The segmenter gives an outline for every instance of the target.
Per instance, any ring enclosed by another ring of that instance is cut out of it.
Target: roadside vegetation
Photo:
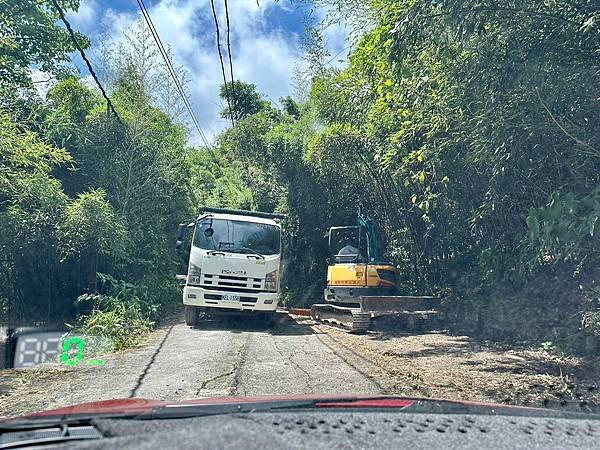
[[[140,23],[126,44],[107,49],[98,63],[120,121],[107,111],[106,102],[67,61],[73,48],[50,3],[9,0],[3,3],[0,21],[5,32],[0,39],[0,307],[13,322],[78,317],[86,328],[102,327],[124,347],[180,300],[174,278],[180,264],[172,248],[177,223],[193,217],[200,204],[287,213],[287,228],[298,235],[298,244],[287,265],[284,296],[288,305],[308,306],[321,298],[328,255],[324,235],[330,226],[354,224],[358,210],[378,221],[387,236],[389,258],[400,267],[405,294],[442,295],[451,328],[486,338],[525,342],[593,356],[600,354],[599,218],[600,214],[600,10],[593,0],[314,0],[332,7],[325,23],[346,20],[352,28],[348,66],[335,69],[325,48],[319,25],[308,33],[305,68],[294,75],[297,93],[274,104],[251,85],[238,80],[220,93],[232,103],[221,115],[236,124],[220,134],[213,149],[190,147],[181,105],[172,102],[162,63],[148,33]],[[42,96],[32,81],[31,67],[37,67],[56,82]],[[17,43],[17,35],[32,43],[27,49]],[[77,0],[62,2],[65,8],[77,9]],[[85,36],[78,36],[82,47],[90,46]]]

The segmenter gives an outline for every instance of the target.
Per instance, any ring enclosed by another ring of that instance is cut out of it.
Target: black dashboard
[[[84,430],[72,427],[72,433],[88,433],[87,440],[39,446],[34,448],[89,449],[162,449],[166,448],[191,449],[357,449],[373,448],[390,449],[400,448],[421,449],[479,449],[483,448],[506,449],[524,448],[564,449],[571,448],[596,449],[600,440],[600,420],[597,415],[586,418],[567,417],[562,415],[537,417],[525,416],[470,414],[448,414],[341,410],[337,411],[322,410],[318,411],[293,411],[214,415],[194,418],[150,420],[104,419],[92,420]],[[0,436],[0,448],[18,440],[18,430]],[[57,428],[53,432],[64,434],[65,430]],[[49,428],[44,433],[53,433]]]

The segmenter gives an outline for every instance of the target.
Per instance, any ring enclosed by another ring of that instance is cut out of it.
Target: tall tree
[[[0,38],[0,98],[4,103],[13,96],[17,88],[32,88],[32,82],[30,72],[32,66],[36,66],[44,72],[55,73],[65,69],[65,65],[69,60],[69,53],[76,49],[65,29],[57,25],[58,12],[49,1],[43,2],[36,0],[2,0],[0,11],[0,27],[2,31]],[[60,5],[66,11],[77,11],[79,4],[79,0],[60,0]],[[77,32],[77,40],[83,48],[87,48],[90,40]],[[6,103],[0,105],[6,107]]]
[[[221,117],[236,120],[241,120],[266,108],[269,104],[258,92],[255,85],[250,83],[246,83],[241,81],[233,81],[222,85],[220,89],[220,97],[226,101],[228,95],[230,95],[230,103],[233,111],[229,111],[229,106],[225,107],[221,112]]]

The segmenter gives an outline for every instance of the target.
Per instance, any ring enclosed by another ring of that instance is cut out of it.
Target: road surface
[[[326,334],[298,323],[285,314],[279,314],[274,328],[266,329],[240,319],[205,322],[193,329],[178,321],[155,331],[141,347],[107,357],[105,366],[66,368],[29,373],[22,386],[0,400],[0,415],[13,415],[89,401],[134,397],[171,400],[175,401],[199,397],[232,395],[243,396],[278,394],[345,393],[379,393],[382,388],[368,375],[372,370],[370,363],[338,345]]]
[[[177,318],[150,334],[138,348],[103,357],[106,365],[92,367],[85,364],[28,370],[0,370],[0,418],[90,401],[135,397],[176,401],[201,397],[337,393],[394,394],[404,396],[484,401],[519,405],[561,407],[579,408],[589,412],[591,405],[600,405],[600,364],[596,361],[558,355],[525,347],[512,347],[439,331],[419,334],[385,331],[371,331],[361,336],[348,334],[337,329],[316,324],[307,317],[291,317],[281,314],[273,329],[265,329],[241,320],[206,322],[193,329],[184,325],[183,318]]]

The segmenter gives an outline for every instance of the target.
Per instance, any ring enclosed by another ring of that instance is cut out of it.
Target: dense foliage
[[[65,322],[82,325],[87,331],[110,338],[115,349],[135,343],[140,334],[169,308],[181,302],[174,277],[180,264],[173,250],[174,237],[179,221],[190,218],[197,203],[221,204],[221,198],[233,198],[223,204],[243,204],[249,195],[232,164],[220,164],[216,154],[187,146],[187,129],[158,107],[165,107],[154,84],[158,75],[150,77],[145,64],[152,62],[147,58],[135,58],[135,51],[147,51],[148,40],[141,25],[128,37],[132,48],[118,47],[127,57],[105,59],[104,68],[113,76],[106,81],[120,121],[107,113],[106,105],[99,93],[81,81],[74,70],[63,67],[73,49],[63,29],[56,25],[56,13],[45,2],[9,2],[0,15],[2,29],[8,31],[3,42],[0,71],[11,83],[3,83],[0,127],[0,323],[13,325]],[[48,91],[39,93],[33,88],[31,66],[39,67],[54,83]],[[64,0],[62,7],[76,9],[78,2]],[[172,107],[173,117],[178,115],[178,108]],[[23,39],[32,47],[23,48]],[[81,36],[84,48],[88,40]]]
[[[259,185],[260,175],[249,176],[255,199],[269,198],[268,206],[288,212],[297,225],[301,251],[296,255],[298,268],[287,282],[294,301],[304,304],[317,300],[323,283],[326,251],[321,237],[330,225],[354,223],[357,207],[380,222],[387,236],[389,257],[401,268],[405,293],[444,294],[448,312],[458,325],[496,337],[559,340],[581,350],[587,333],[596,332],[600,293],[597,286],[600,155],[600,58],[599,10],[593,1],[489,0],[366,0],[371,29],[360,38],[345,70],[326,69],[315,62],[309,101],[293,109],[301,114],[290,114],[288,101],[280,111],[270,105],[241,121],[221,138],[222,146],[278,183]],[[333,2],[347,15],[355,2],[341,0]]]
[[[11,14],[1,13],[0,78],[3,82],[0,118],[0,306],[17,317],[92,313],[83,319],[88,328],[134,321],[143,330],[166,305],[180,301],[172,280],[178,265],[172,247],[177,222],[192,217],[200,204],[287,213],[286,229],[297,234],[297,244],[286,260],[285,301],[304,307],[322,298],[328,254],[324,236],[330,226],[355,224],[357,209],[378,221],[385,235],[389,258],[401,269],[403,293],[443,295],[447,314],[454,327],[492,337],[557,342],[574,351],[593,349],[600,331],[600,290],[598,286],[600,194],[600,8],[591,0],[314,0],[329,7],[328,23],[343,19],[356,27],[347,68],[333,69],[318,28],[310,28],[307,53],[308,71],[297,78],[307,83],[303,99],[282,98],[278,107],[265,99],[252,84],[237,81],[221,88],[225,117],[235,123],[219,136],[216,149],[188,148],[185,126],[176,122],[182,112],[165,85],[155,49],[141,26],[129,36],[130,47],[109,48],[103,60],[111,97],[123,123],[107,115],[104,100],[63,65],[72,48],[45,2],[18,10],[20,2],[7,1]],[[34,65],[59,81],[41,99],[32,88],[30,67]],[[77,1],[61,1],[65,8],[76,9]]]

